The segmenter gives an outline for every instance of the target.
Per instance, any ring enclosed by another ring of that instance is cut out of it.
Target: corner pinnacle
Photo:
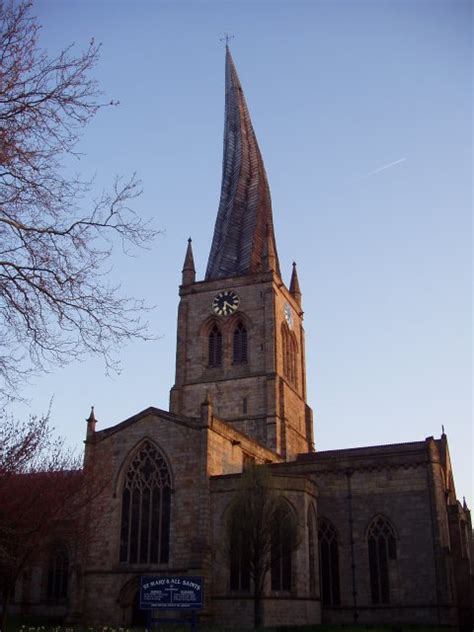
[[[298,303],[301,304],[301,296],[302,296],[299,283],[296,266],[296,262],[293,262],[293,266],[290,284],[289,290],[290,292]]]
[[[182,271],[182,285],[189,285],[195,282],[195,278],[196,274],[195,269],[192,246],[192,241],[191,236],[188,241],[184,263]]]
[[[91,406],[91,411],[89,416],[86,420],[87,424],[87,434],[86,432],[87,437],[88,437],[92,436],[95,432],[96,426],[97,421],[95,415],[94,406]]]

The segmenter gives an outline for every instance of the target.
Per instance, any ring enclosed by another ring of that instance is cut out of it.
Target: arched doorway
[[[148,611],[140,609],[140,591],[138,590],[135,594],[133,600],[131,610],[131,619],[130,623],[132,627],[136,627],[145,628],[148,622]]]
[[[127,581],[121,588],[117,598],[117,602],[122,610],[122,625],[132,627],[146,627],[147,619],[147,615],[146,611],[141,611],[139,605],[140,583],[140,576],[136,575]]]

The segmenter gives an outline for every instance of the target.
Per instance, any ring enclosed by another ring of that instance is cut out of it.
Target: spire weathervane
[[[220,40],[218,41],[225,42],[226,48],[228,45],[230,40],[236,37],[233,35],[229,35],[228,33],[224,33],[224,36],[220,38]]]

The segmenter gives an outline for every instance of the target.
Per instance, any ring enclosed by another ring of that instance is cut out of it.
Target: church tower
[[[171,389],[170,411],[178,415],[199,416],[202,402],[210,400],[214,414],[288,460],[313,449],[312,411],[306,403],[306,386],[303,317],[300,288],[294,263],[289,290],[282,281],[274,232],[271,199],[265,169],[240,82],[230,51],[226,46],[226,83],[224,144],[221,197],[204,281],[196,281],[191,239],[189,240],[182,273],[178,319],[175,386]]]

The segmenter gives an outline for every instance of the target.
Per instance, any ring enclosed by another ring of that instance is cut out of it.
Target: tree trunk
[[[255,585],[254,592],[254,629],[258,629],[262,627],[262,623],[261,600],[261,590]]]
[[[6,632],[6,625],[8,606],[9,606],[12,594],[12,591],[10,587],[6,587],[2,592],[2,607],[0,619],[0,631]]]

